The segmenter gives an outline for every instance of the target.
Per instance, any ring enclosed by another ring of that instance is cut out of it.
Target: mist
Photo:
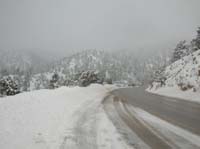
[[[63,56],[80,50],[87,49],[120,50],[133,50],[143,49],[144,51],[165,50],[173,47],[179,40],[189,40],[195,35],[196,29],[200,24],[200,12],[199,10],[200,0],[153,0],[149,1],[145,0],[83,0],[27,0],[0,0],[0,49],[9,49],[16,50],[23,49],[40,53],[42,50],[44,55],[47,52],[51,55]]]

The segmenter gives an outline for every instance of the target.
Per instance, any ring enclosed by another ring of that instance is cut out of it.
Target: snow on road
[[[132,112],[130,113],[135,113],[136,117],[137,117],[142,120],[152,128],[152,130],[153,130],[162,136],[166,141],[170,142],[179,148],[184,149],[199,149],[200,147],[200,136],[199,136],[179,127],[174,125],[155,116],[139,108],[128,105],[128,109]]]
[[[93,149],[97,148],[112,149],[128,149],[128,147],[120,136],[111,122],[107,117],[102,107],[101,102],[108,91],[112,90],[112,87],[97,85],[92,85],[86,88],[75,87],[73,88],[62,87],[55,90],[42,90],[25,93],[10,97],[5,97],[0,100],[0,148],[5,149],[69,149]]]
[[[115,126],[115,127],[121,135],[126,140],[127,144],[128,144],[133,147],[137,149],[150,149],[150,147],[134,132],[121,117],[118,110],[117,111],[118,107],[116,107],[114,99],[115,97],[111,95],[112,96],[108,95],[103,102],[104,108],[108,116]],[[118,103],[121,105],[121,102]],[[124,111],[124,108],[121,109]],[[126,114],[126,111],[125,112]]]
[[[117,129],[130,145],[136,148],[145,149],[153,148],[160,149],[160,148],[165,149],[180,149],[178,148],[185,149],[200,149],[200,136],[180,127],[170,123],[165,118],[165,120],[153,115],[138,107],[130,104],[122,97],[115,96],[111,94],[105,98],[104,103],[103,101],[105,111],[106,111],[108,116],[111,120]]]

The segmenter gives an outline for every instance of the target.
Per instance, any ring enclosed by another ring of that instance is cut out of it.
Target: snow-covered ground
[[[67,148],[72,149],[76,148],[85,149],[93,149],[97,148],[116,149],[128,148],[125,142],[120,137],[112,123],[107,117],[102,107],[101,101],[106,96],[107,92],[113,89],[113,86],[92,85],[86,88],[76,87],[71,88],[63,87],[53,90],[41,90],[19,94],[15,96],[2,98],[0,101],[0,149],[62,149]]]
[[[179,90],[181,89],[176,86],[174,87],[166,87],[155,89],[153,90],[152,88],[151,90],[149,89],[145,90],[147,91],[151,93],[152,93],[165,96],[172,97],[179,99],[186,100],[194,102],[196,102],[200,103],[200,92],[193,92],[193,90],[191,89],[187,91],[186,91]]]

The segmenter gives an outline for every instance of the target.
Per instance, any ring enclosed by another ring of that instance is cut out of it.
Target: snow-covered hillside
[[[118,81],[125,80],[134,82],[138,80],[136,79],[135,75],[134,66],[131,62],[127,55],[118,55],[118,57],[115,53],[102,51],[100,50],[87,50],[80,52],[73,55],[69,57],[67,57],[56,63],[55,64],[53,69],[51,70],[57,72],[61,75],[62,74],[68,75],[68,77],[85,70],[95,70],[99,72],[100,72],[100,74],[104,76],[107,71],[111,76],[111,77],[114,81]]]
[[[77,74],[81,73],[83,71],[93,70],[98,72],[98,76],[101,78],[106,78],[106,75],[109,75],[112,80],[118,82],[133,83],[139,83],[138,78],[136,78],[136,68],[137,64],[134,65],[134,64],[133,60],[129,56],[125,54],[121,55],[116,55],[115,53],[111,52],[107,52],[99,50],[86,50],[84,51],[83,51],[62,59],[56,62],[51,69],[47,72],[34,75],[31,79],[30,86],[30,90],[32,90],[44,88],[48,88],[49,82],[54,74],[54,73],[58,74],[59,78],[58,83],[60,86],[65,85],[64,81],[65,82],[69,80],[74,80]]]
[[[195,90],[199,90],[200,86],[200,50],[197,51],[186,56],[172,64],[166,68],[165,73],[167,78],[166,83],[167,86],[174,86],[178,85],[182,90],[187,90],[192,88],[195,92]]]
[[[68,57],[66,57],[59,61],[55,63],[51,69],[47,72],[34,75],[31,80],[30,84],[31,84],[30,90],[45,88],[47,88],[49,82],[54,73],[56,73],[59,75],[59,79],[60,85],[67,80],[74,79],[77,74],[83,71],[93,70],[99,72],[99,77],[104,78],[108,75],[114,81],[112,82],[129,84],[136,83],[140,83],[145,81],[149,79],[152,75],[153,71],[166,64],[167,62],[167,56],[162,55],[158,55],[146,58],[143,56],[139,56],[132,52],[121,52],[123,51],[112,52],[97,50],[84,50]]]
[[[167,67],[166,68],[162,75],[166,78],[165,83],[165,85],[161,86],[160,87],[160,83],[154,82],[153,85],[148,90],[152,92],[162,94],[164,95],[177,97],[187,99],[198,101],[200,102],[200,49],[188,55],[173,63]]]
[[[140,53],[135,52],[131,51],[113,51],[91,50],[84,50],[70,56],[63,58],[53,63],[46,64],[41,58],[36,55],[32,54],[28,52],[24,52],[15,53],[17,52],[4,51],[0,52],[0,62],[2,65],[0,73],[0,79],[3,80],[6,78],[12,78],[11,82],[15,82],[17,84],[17,88],[20,92],[36,90],[41,89],[49,89],[50,83],[54,74],[58,75],[57,86],[66,86],[77,85],[77,79],[83,71],[94,71],[98,73],[99,80],[108,80],[119,85],[128,85],[139,84],[148,82],[152,75],[154,71],[163,66],[168,62],[166,54],[151,55],[147,54],[140,52]],[[1,85],[4,90],[6,90],[4,86]]]
[[[108,149],[114,148],[119,149],[126,148],[126,143],[122,141],[118,141],[119,137],[115,128],[109,120],[103,110],[101,103],[107,92],[114,88],[110,86],[92,85],[86,88],[75,87],[71,88],[64,87],[54,90],[42,90],[25,93],[10,97],[5,97],[0,100],[0,148],[5,149],[46,149],[77,148],[87,148],[87,145],[96,148],[96,146],[103,146]]]

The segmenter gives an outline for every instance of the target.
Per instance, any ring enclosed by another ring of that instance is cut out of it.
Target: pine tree
[[[50,89],[54,89],[58,87],[59,85],[58,86],[59,75],[56,73],[54,73],[51,80],[50,79],[50,83],[49,87]]]
[[[173,53],[171,62],[174,62],[180,59],[188,54],[188,48],[186,44],[186,43],[185,39],[184,41],[180,41],[177,45],[176,48],[175,48]]]
[[[78,80],[79,87],[80,86],[85,87],[93,83],[101,83],[103,82],[99,79],[98,74],[97,72],[93,71],[83,71],[80,76]]]
[[[196,51],[196,50],[200,49],[200,27],[198,27],[197,31],[197,35],[195,39],[193,39],[191,43],[192,47],[192,51]]]
[[[200,26],[197,31],[196,44],[197,48],[200,49]]]
[[[154,72],[153,78],[152,82],[156,82],[160,84],[160,88],[161,87],[165,85],[165,82],[167,78],[165,76],[164,71],[165,67],[163,67],[159,69]]]
[[[10,76],[5,76],[7,77],[3,77],[0,81],[0,94],[4,96],[6,95],[11,96],[9,95],[14,95],[20,93],[19,88],[17,84]]]

